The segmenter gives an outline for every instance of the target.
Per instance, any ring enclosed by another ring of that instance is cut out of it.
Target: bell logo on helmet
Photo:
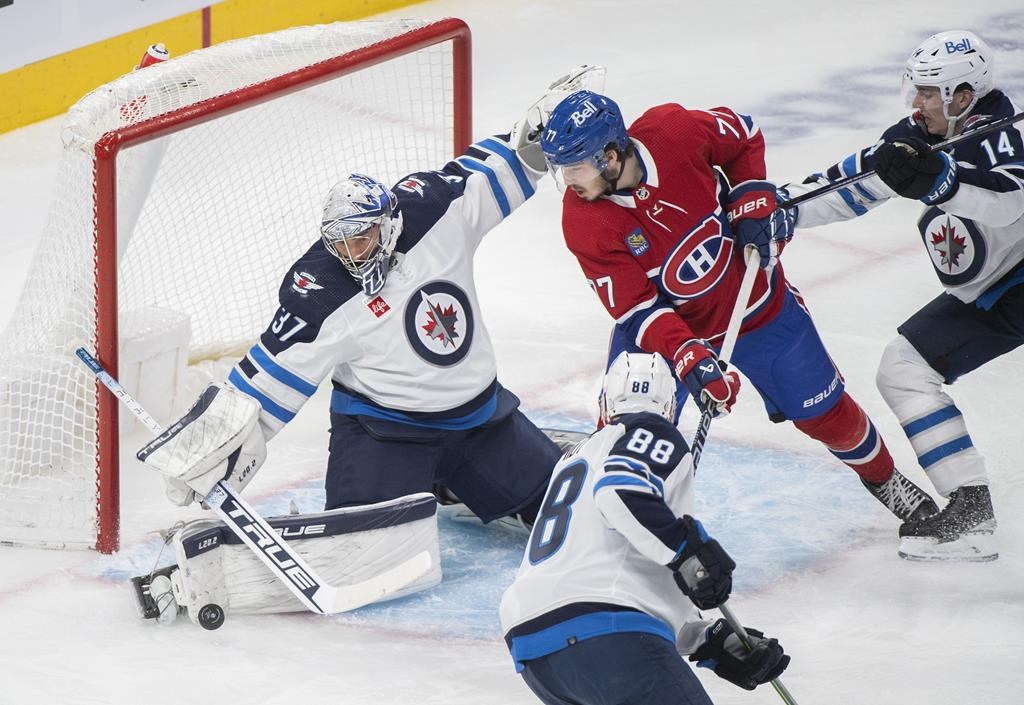
[[[573,112],[570,117],[573,123],[578,127],[582,126],[589,118],[596,114],[598,109],[591,101],[588,100],[583,103],[583,109]]]
[[[945,42],[945,47],[948,54],[953,54],[963,52],[965,53],[973,50],[971,43],[970,38],[964,38],[959,42],[949,41]]]

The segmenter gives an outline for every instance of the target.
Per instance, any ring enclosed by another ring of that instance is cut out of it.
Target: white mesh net
[[[352,170],[369,174],[390,183],[409,171],[441,165],[453,153],[453,63],[451,42],[445,42],[246,107],[123,151],[117,156],[118,305],[121,318],[147,305],[188,313],[192,330],[191,361],[242,354],[266,327],[276,308],[277,290],[289,264],[318,238],[319,209],[329,186]],[[105,500],[97,481],[96,394],[94,377],[73,356],[78,344],[93,349],[96,339],[96,259],[93,163],[95,144],[106,132],[183,109],[203,113],[202,101],[267,82],[297,70],[430,25],[421,21],[388,20],[303,27],[221,44],[128,74],[90,93],[69,110],[63,128],[64,150],[55,199],[19,305],[0,342],[0,541],[51,546],[95,545],[97,505]]]

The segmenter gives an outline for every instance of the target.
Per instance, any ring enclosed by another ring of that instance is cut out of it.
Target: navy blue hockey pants
[[[973,303],[965,303],[946,293],[941,294],[914,314],[897,329],[905,337],[936,372],[942,375],[946,384],[951,384],[959,377],[1024,344],[1024,284],[1009,288],[989,310],[980,309]]]
[[[647,633],[620,632],[595,637],[577,642],[541,658],[525,661],[522,676],[535,695],[547,705],[713,705],[711,700],[696,676],[672,643],[661,637]]]
[[[435,483],[449,487],[481,520],[486,521],[521,512],[531,523],[546,491],[551,472],[560,456],[559,448],[516,408],[503,418],[467,430],[445,430],[408,425],[370,417],[331,414],[330,450],[326,483],[326,509],[378,502],[417,492],[430,492]]]

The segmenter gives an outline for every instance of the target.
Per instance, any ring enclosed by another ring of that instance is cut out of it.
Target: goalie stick
[[[319,614],[330,614],[352,610],[384,598],[398,591],[423,575],[431,568],[432,560],[428,551],[424,551],[393,568],[362,582],[349,585],[334,586],[327,584],[263,518],[225,482],[220,481],[204,499],[204,506],[214,510],[229,528],[308,609]],[[100,364],[98,360],[83,347],[78,347],[75,353],[104,386],[131,411],[153,434],[160,435],[164,430],[145,410]]]

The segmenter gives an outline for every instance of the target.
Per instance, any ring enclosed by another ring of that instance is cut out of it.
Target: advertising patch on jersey
[[[639,227],[631,232],[626,236],[625,241],[634,256],[638,257],[650,249],[650,245]]]
[[[721,222],[713,216],[709,216],[680,240],[664,261],[659,278],[659,282],[664,291],[674,298],[686,300],[701,297],[713,289],[722,278],[732,259],[733,251],[733,239],[724,233]]]
[[[933,207],[928,209],[919,221],[919,225],[924,243],[939,278],[945,286],[961,286],[971,281],[981,270],[984,264],[987,250],[984,239],[969,219],[962,219]]]
[[[292,272],[293,283],[291,288],[303,297],[307,296],[309,292],[323,289],[323,287],[315,283],[315,277],[305,272]]]
[[[370,311],[374,314],[376,318],[380,318],[390,310],[390,307],[382,297],[378,295],[372,299],[367,301],[366,304]]]
[[[474,318],[468,295],[459,287],[448,281],[435,281],[427,284],[412,293],[405,310],[405,327],[407,338],[416,354],[429,363],[440,366],[449,366],[459,363],[468,353],[472,343],[474,328]]]
[[[423,198],[424,195],[424,189],[426,186],[425,182],[418,178],[414,177],[410,177],[400,182],[397,186],[398,189],[409,193],[415,193]]]

